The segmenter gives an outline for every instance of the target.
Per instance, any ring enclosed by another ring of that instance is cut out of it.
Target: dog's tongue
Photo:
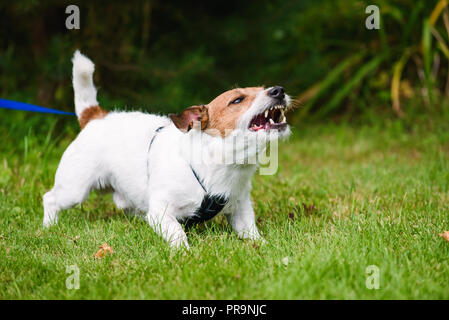
[[[268,130],[273,128],[277,128],[276,129],[284,126],[284,124],[271,124],[267,122],[264,125],[254,126],[251,128],[255,131],[258,131],[264,129],[264,130]]]

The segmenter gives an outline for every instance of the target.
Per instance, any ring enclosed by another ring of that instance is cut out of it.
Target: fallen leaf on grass
[[[106,243],[105,243],[98,247],[100,248],[96,253],[94,256],[96,258],[101,258],[105,257],[108,253],[111,254],[113,253],[113,248],[111,247]]]
[[[446,240],[447,241],[449,241],[449,231],[444,231],[444,232],[439,234],[439,236]]]

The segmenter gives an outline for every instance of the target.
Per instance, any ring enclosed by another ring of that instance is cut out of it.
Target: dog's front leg
[[[235,205],[230,208],[231,211],[226,214],[227,219],[230,224],[239,237],[243,239],[263,240],[257,228],[255,220],[255,214],[252,205],[249,192],[246,192],[241,198],[236,201]]]
[[[153,203],[150,207],[146,217],[148,222],[154,231],[163,237],[172,247],[177,248],[183,248],[189,249],[189,245],[187,239],[187,237],[181,225],[171,213],[170,213],[168,205],[163,206]]]

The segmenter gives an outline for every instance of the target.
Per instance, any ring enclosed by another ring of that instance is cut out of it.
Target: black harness
[[[194,176],[204,191],[205,193],[199,208],[195,210],[194,215],[183,220],[181,223],[185,225],[185,228],[189,228],[197,224],[199,224],[209,220],[215,217],[224,207],[228,202],[228,198],[222,195],[213,195],[208,193],[202,181],[196,172],[190,164],[191,170]],[[156,136],[165,126],[162,126],[157,129],[149,144],[148,154]],[[149,160],[147,166],[148,178],[149,176]]]

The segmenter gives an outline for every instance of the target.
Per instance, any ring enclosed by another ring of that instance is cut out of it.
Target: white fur
[[[64,153],[56,173],[54,188],[43,196],[44,208],[44,216],[43,223],[46,228],[57,222],[59,212],[83,202],[92,190],[109,187],[114,190],[114,202],[119,208],[136,210],[143,213],[151,227],[175,247],[188,246],[186,234],[178,221],[193,214],[200,205],[205,193],[190,169],[191,164],[200,177],[209,193],[229,196],[229,201],[222,211],[238,235],[243,238],[259,239],[260,235],[255,224],[255,217],[250,198],[251,178],[256,169],[256,164],[222,164],[206,163],[200,165],[191,160],[192,149],[185,147],[202,145],[205,154],[213,154],[221,148],[224,138],[211,136],[197,129],[184,133],[177,129],[168,117],[135,112],[111,112],[104,118],[90,121]],[[96,100],[96,91],[92,83],[93,63],[77,51],[74,57],[73,80],[77,114],[84,108],[98,104]],[[247,130],[236,131],[236,134],[256,136],[264,138],[257,142],[265,146],[267,141],[262,132],[254,133]],[[164,127],[156,136],[150,148],[148,148],[157,128]],[[250,116],[259,110],[257,103],[248,112]]]
[[[97,94],[97,91],[93,83],[93,75],[95,67],[92,61],[77,50],[74,55],[72,60],[73,64],[73,70],[72,72],[75,103],[75,112],[79,118],[84,109],[94,106],[98,105],[98,102],[96,98]]]

